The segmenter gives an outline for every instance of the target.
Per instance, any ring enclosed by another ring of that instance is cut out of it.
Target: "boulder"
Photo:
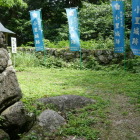
[[[22,97],[21,89],[20,88],[16,77],[15,72],[12,66],[10,67],[8,67],[4,72],[0,73],[0,113],[5,109],[16,102],[20,100]]]
[[[88,104],[91,104],[96,102],[92,99],[87,98],[82,96],[74,95],[63,95],[61,96],[52,97],[46,98],[42,98],[37,100],[37,102],[38,102],[45,105],[48,104],[52,104],[57,107],[60,111],[70,110],[73,109],[80,108]]]
[[[52,110],[46,110],[42,112],[37,119],[39,127],[40,126],[44,128],[42,129],[46,129],[45,130],[50,132],[54,131],[62,125],[66,124],[65,123],[65,119],[56,112]]]
[[[6,68],[8,64],[9,56],[7,50],[3,48],[0,48],[0,72],[3,72]]]
[[[108,56],[103,55],[99,55],[98,58],[99,62],[104,64],[108,64],[110,62],[108,58],[106,57]]]
[[[9,136],[4,130],[0,129],[0,140],[10,140],[10,137]]]
[[[110,62],[113,58],[113,55],[108,55],[108,59]]]
[[[97,56],[97,57],[103,54],[103,50],[96,50],[95,52],[95,56]]]
[[[33,114],[29,114],[24,108],[24,104],[20,101],[21,102],[16,102],[16,103],[5,110],[1,113],[1,115],[3,119],[1,123],[2,127],[12,138],[16,136],[18,134],[29,130],[33,125],[35,119],[33,118],[35,118]]]
[[[38,140],[49,140],[49,138],[48,138],[50,135],[51,134],[56,131],[57,131],[57,129],[63,125],[67,124],[66,123],[65,119],[56,112],[52,110],[45,110],[38,116],[37,121],[36,123],[28,133],[21,138],[21,140],[27,140],[27,138],[31,138],[32,137],[37,139]]]
[[[120,55],[121,54],[115,53],[113,54],[114,58],[118,58]]]
[[[70,61],[71,60],[74,58],[75,58],[75,57],[74,53],[70,52],[65,52],[64,54],[64,58],[66,61]]]

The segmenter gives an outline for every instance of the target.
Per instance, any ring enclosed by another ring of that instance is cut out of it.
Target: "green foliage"
[[[68,40],[64,40],[56,42],[54,42],[50,41],[46,39],[44,40],[45,46],[45,47],[50,48],[65,48],[69,46],[69,41]]]
[[[109,103],[108,101],[104,101],[100,98],[98,98],[98,103],[96,104],[89,105],[83,108],[78,110],[74,110],[66,113],[66,117],[68,120],[68,124],[59,130],[58,135],[64,136],[71,135],[79,137],[86,137],[87,140],[96,140],[99,136],[99,131],[95,129],[90,129],[94,126],[100,121],[102,120],[104,123],[106,116],[105,111],[103,111]],[[90,98],[92,98],[91,96]],[[96,98],[95,96],[94,98]],[[94,114],[94,118],[93,116]]]
[[[130,35],[131,24],[132,20],[131,21],[132,17],[132,4],[130,0],[126,2],[125,3],[125,31],[126,29],[125,34],[127,39],[129,39]]]
[[[77,69],[81,69],[80,59],[75,59],[69,62],[66,62],[64,59],[52,56],[50,56],[46,53],[45,55],[44,52],[35,52],[18,52],[18,53],[13,55],[12,58],[13,66],[14,64],[16,68],[17,66],[18,71],[23,71],[27,68],[25,67],[37,67],[54,68],[64,68]],[[127,71],[133,72],[136,73],[140,73],[140,58],[137,56],[136,56],[133,58],[126,59],[125,61],[119,62],[121,60],[117,59],[112,59],[112,63],[104,66],[104,65],[99,64],[99,62],[93,56],[89,56],[87,59],[82,62],[82,69],[100,70],[105,70],[105,71],[117,69],[118,70],[123,70],[124,68],[124,64],[126,65],[125,67]]]
[[[126,65],[126,69],[132,72],[136,73],[140,73],[140,57],[138,56],[133,57],[135,58],[125,60]]]
[[[99,70],[103,67],[100,65],[99,64],[95,58],[91,56],[90,55],[85,63],[84,61],[84,64],[85,68],[95,70]]]
[[[15,64],[15,67],[23,67],[21,68],[28,67],[35,67],[39,66],[39,62],[40,63],[36,56],[35,57],[35,53],[30,54],[32,53],[26,53],[18,52],[18,53],[12,56],[12,62],[14,63],[15,62],[14,66]]]
[[[68,48],[69,46],[69,41],[67,40],[60,40],[62,41],[58,41],[56,45],[57,48]]]
[[[100,37],[105,38],[110,38],[108,37],[112,36],[112,11],[111,6],[107,4],[97,5],[92,4],[85,2],[83,2],[83,6],[80,11],[79,13],[80,27],[80,31],[81,39],[83,40],[96,39],[100,39]]]
[[[80,40],[81,48],[86,49],[93,49],[91,50],[96,49],[112,49],[113,47],[113,40],[108,38],[104,40],[105,39],[101,38],[98,40],[90,40],[86,41]],[[47,43],[45,39],[45,42],[45,43],[48,48],[68,48],[69,46],[69,42],[68,40],[64,40],[60,41],[54,43],[48,40]]]
[[[104,39],[102,37],[98,40],[90,40],[86,41],[80,40],[81,48],[84,49],[88,49],[92,50],[97,49],[113,49],[114,43],[115,42],[111,39],[110,38]],[[69,46],[69,42],[68,40],[64,40],[55,42],[50,41],[46,39],[45,40],[45,47],[50,48],[68,48]],[[28,47],[28,44],[27,45]]]
[[[48,56],[44,56],[44,54],[40,52],[41,53],[37,53],[19,52],[18,53],[12,56],[12,60],[13,64],[17,69],[19,71],[23,71],[27,68],[25,67],[38,67],[55,68],[70,68],[79,69],[80,67],[79,60],[76,59],[74,62],[68,62],[70,63],[65,62],[62,58],[55,58],[57,57],[46,55]]]
[[[81,45],[81,48],[86,49],[92,49],[90,50],[97,49],[112,49],[114,45],[113,42],[113,40],[109,38],[105,39],[101,38],[98,39],[100,40],[95,40],[81,41],[83,40],[80,41]]]
[[[49,41],[48,39],[44,39],[44,43],[45,47],[50,48],[55,48],[56,47],[54,43]]]
[[[98,1],[86,0],[82,2],[81,0],[76,1],[74,0],[67,0],[63,2],[61,1],[43,1],[25,0],[28,6],[28,9],[24,9],[18,5],[26,4],[22,1],[20,0],[14,1],[16,0],[8,0],[4,2],[0,0],[0,4],[5,5],[9,4],[14,6],[10,8],[0,7],[1,22],[8,28],[15,32],[17,37],[18,43],[18,45],[24,44],[24,45],[31,41],[33,42],[33,36],[32,29],[29,17],[29,10],[32,10],[42,8],[43,25],[44,33],[44,37],[50,41],[51,43],[54,42],[54,47],[56,43],[57,42],[65,40],[68,40],[68,25],[66,15],[65,8],[73,6],[75,7],[78,6],[79,8],[79,14],[80,32],[81,40],[88,41],[88,40],[92,40],[94,39],[97,44],[99,39],[99,44],[98,48],[102,46],[102,47],[106,46],[104,44],[104,39],[106,43],[106,39],[112,40],[113,36],[113,28],[112,11],[109,0],[102,0]],[[127,1],[126,6],[126,16],[125,20],[126,24],[126,37],[129,38],[130,31],[131,27],[131,5],[130,1]],[[51,45],[53,44],[48,44]]]
[[[87,40],[96,39],[96,40],[109,38],[112,39],[113,33],[113,26],[112,11],[111,6],[108,4],[97,5],[86,2],[83,2],[82,4],[82,8],[80,8],[79,13],[80,32],[80,36],[82,40]],[[61,28],[58,29],[58,34],[57,38],[61,39],[65,39],[68,38],[68,25],[66,24],[64,25],[62,25]],[[63,13],[65,17],[67,16],[65,15],[67,14]]]
[[[114,43],[114,41],[112,39],[108,38],[104,40],[105,39],[101,38],[98,40],[92,40],[94,39],[86,41],[80,40],[80,44],[82,49],[87,49],[91,50],[100,49],[113,49]],[[47,39],[44,39],[44,43],[46,48],[61,48],[59,49],[64,48],[69,48],[69,40],[64,40],[53,42]],[[29,47],[27,48],[34,46],[34,45],[33,41],[30,41],[25,44],[27,45],[22,44],[20,47],[25,47],[25,48]],[[129,46],[128,42],[127,45],[128,46]],[[129,50],[130,52],[130,49]]]
[[[27,20],[23,18],[22,12],[25,12],[23,11],[20,12],[17,12],[13,13],[18,15],[16,16],[12,16],[14,17],[10,18],[10,22],[11,24],[9,26],[10,29],[14,31],[17,35],[18,40],[17,43],[20,44],[26,44],[26,42],[34,42],[29,40],[31,40],[31,38],[33,38],[32,30],[30,21],[27,21]],[[15,27],[16,24],[16,29]]]
[[[23,7],[27,7],[27,4],[22,0],[0,0],[0,6],[8,7],[12,7],[16,5],[19,6]]]
[[[79,59],[75,59],[75,60],[71,62],[67,62],[65,61],[61,58],[57,58],[53,56],[47,56],[45,60],[44,59],[40,59],[40,66],[43,66],[47,68],[65,68],[76,69],[80,69],[80,64]]]
[[[59,59],[53,56],[48,56],[45,61],[42,60],[41,64],[46,67],[49,68],[60,68],[64,67],[66,63],[60,58]]]

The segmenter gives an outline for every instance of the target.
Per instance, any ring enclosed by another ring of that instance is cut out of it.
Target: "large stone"
[[[57,131],[57,129],[63,125],[65,125],[66,124],[65,119],[56,112],[52,110],[46,110],[44,111],[38,116],[36,124],[34,125],[30,131],[21,138],[21,140],[27,140],[27,138],[31,138],[32,137],[37,139],[38,140],[49,140],[48,136],[50,136],[53,132]]]
[[[13,67],[8,67],[5,71],[0,74],[0,113],[5,109],[16,102],[20,100],[22,96],[21,90],[18,83]]]
[[[65,52],[64,55],[64,59],[68,61],[73,59],[75,57],[74,54],[74,53],[69,52]]]
[[[113,53],[113,50],[106,50],[106,54],[111,55],[113,55],[114,51]]]
[[[52,104],[56,106],[60,111],[70,110],[73,109],[80,108],[88,104],[91,104],[96,102],[92,99],[87,98],[82,96],[74,95],[61,95],[63,96],[59,96],[47,98],[42,98],[37,100],[39,103],[47,105],[45,104]]]
[[[95,52],[95,56],[97,56],[97,57],[101,55],[103,55],[103,50],[96,50]]]
[[[112,61],[111,60],[113,59],[113,55],[108,55],[108,60]]]
[[[39,116],[37,120],[38,120],[38,125],[42,127],[47,131],[51,132],[55,130],[60,127],[60,126],[65,124],[65,119],[56,112],[52,110],[46,110],[42,112]]]
[[[103,55],[99,55],[98,58],[99,62],[104,64],[108,64],[110,62],[107,56]]]
[[[0,140],[10,140],[10,138],[8,134],[4,131],[1,129],[0,130]]]
[[[16,102],[16,103],[5,110],[1,113],[1,115],[3,119],[1,123],[2,127],[10,136],[10,137],[14,138],[15,137],[20,133],[27,131],[32,127],[35,120],[35,116],[33,114],[29,113],[25,110],[24,104],[20,101],[21,102]]]
[[[3,48],[0,48],[0,72],[3,72],[6,68],[8,64],[9,56],[7,50]]]

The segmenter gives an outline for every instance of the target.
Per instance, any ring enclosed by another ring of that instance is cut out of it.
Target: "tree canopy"
[[[93,39],[97,39],[95,40],[101,39],[102,36],[104,39],[113,37],[113,28],[112,11],[110,3],[111,0],[98,0],[100,1],[94,0],[40,0],[42,1],[36,0],[0,0],[0,17],[1,15],[0,21],[4,25],[9,29],[15,32],[18,40],[18,45],[25,44],[28,42],[32,41],[33,43],[33,36],[29,12],[31,10],[41,9],[42,13],[44,34],[45,39],[55,42],[62,40],[68,40],[68,27],[65,8],[76,7],[78,7],[80,24],[80,39],[84,40],[85,41]],[[130,0],[128,0],[125,6],[126,8],[126,35],[129,36],[129,32],[131,27],[131,5]],[[27,8],[22,8],[25,7]]]
[[[27,7],[27,4],[22,0],[0,0],[0,6],[7,7],[12,7],[16,5],[18,5],[22,7]]]

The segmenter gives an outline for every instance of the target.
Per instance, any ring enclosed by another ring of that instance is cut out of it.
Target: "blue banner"
[[[117,53],[123,53],[125,50],[125,46],[124,48],[125,42],[125,40],[124,29],[125,31],[124,26],[124,2],[122,1],[112,1],[113,18],[114,24],[114,47],[115,45],[114,52]]]
[[[140,55],[140,0],[132,0],[132,25],[130,39],[130,44],[132,51],[134,54],[135,55]]]
[[[42,10],[33,10],[35,11],[30,11],[30,14],[32,26],[34,36],[34,40],[36,51],[44,51],[44,39],[42,27],[41,21],[42,23],[41,13],[40,15],[41,11]]]
[[[78,27],[78,9],[76,8],[66,8],[67,18],[68,18],[69,32],[70,49],[72,51],[80,51],[80,35]]]

